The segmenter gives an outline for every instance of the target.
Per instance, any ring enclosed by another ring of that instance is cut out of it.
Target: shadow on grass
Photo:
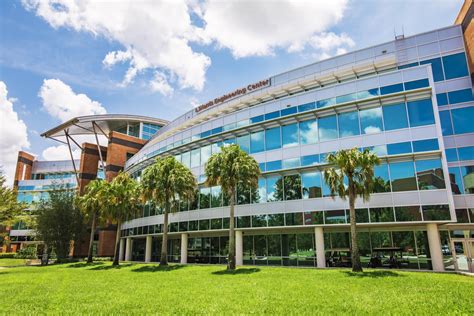
[[[94,262],[90,263],[84,262],[79,262],[70,265],[66,267],[69,268],[85,268],[90,267],[101,266],[105,264],[104,262]]]
[[[238,268],[240,269],[232,270],[223,270],[212,272],[212,274],[217,275],[240,275],[251,274],[255,273],[260,272],[260,269],[258,268]]]
[[[121,264],[117,266],[111,265],[99,265],[94,267],[88,270],[116,270],[129,267],[136,265],[132,263],[127,263],[125,264]]]
[[[176,270],[187,267],[184,265],[169,265],[165,266],[155,265],[145,265],[133,270],[130,271],[135,272],[167,272]]]
[[[403,277],[405,276],[396,272],[385,270],[380,270],[378,271],[367,271],[361,272],[343,271],[342,273],[347,274],[345,275],[349,277],[366,278],[374,278],[395,277]]]

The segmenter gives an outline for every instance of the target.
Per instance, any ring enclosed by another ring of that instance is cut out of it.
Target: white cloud
[[[149,84],[152,91],[155,92],[159,92],[164,95],[167,96],[171,96],[173,93],[174,89],[169,85],[167,80],[165,74],[162,73],[158,71],[156,71],[154,75],[153,80],[151,80]]]
[[[44,109],[53,117],[57,118],[63,122],[74,117],[78,116],[98,114],[105,114],[106,112],[105,108],[99,102],[91,100],[86,94],[77,94],[65,83],[58,79],[45,79],[39,91],[39,96],[42,100]]]
[[[16,99],[12,98],[8,98],[8,92],[6,84],[2,81],[0,81],[0,145],[0,166],[6,177],[8,186],[12,184],[18,155],[18,151],[29,148],[30,144],[28,140],[27,129],[26,125],[18,116],[13,107],[13,103]]]
[[[333,33],[325,33],[327,29],[336,24],[342,17],[347,4],[347,0],[318,1],[279,1],[275,2],[263,1],[226,1],[228,2],[210,0],[203,4],[201,10],[205,24],[205,35],[217,42],[219,46],[229,48],[235,57],[258,56],[273,54],[275,49],[286,49],[291,52],[300,51],[308,44],[324,51],[328,51],[328,47],[335,48],[339,45],[346,44],[351,41],[347,35],[339,36]]]
[[[48,161],[63,160],[71,160],[69,150],[67,145],[59,145],[57,146],[51,146],[42,151],[42,155],[43,159]],[[80,158],[81,150],[79,149],[74,149],[73,151],[73,155],[74,159],[78,159]]]
[[[202,30],[191,24],[190,7],[186,0],[166,1],[142,1],[138,4],[132,0],[114,1],[116,2],[88,0],[83,1],[73,0],[23,0],[23,5],[28,9],[33,11],[55,28],[64,27],[71,28],[76,31],[88,32],[118,42],[124,46],[123,50],[111,52],[104,57],[103,64],[108,67],[125,62],[129,65],[122,84],[124,86],[132,82],[137,75],[148,69],[166,71],[176,76],[180,87],[201,90],[204,86],[206,70],[210,64],[210,58],[203,54],[195,52],[190,46],[190,42],[203,42]]]

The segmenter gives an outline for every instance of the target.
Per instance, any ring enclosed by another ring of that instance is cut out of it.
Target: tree
[[[84,231],[83,216],[75,202],[76,194],[76,190],[67,190],[62,189],[49,191],[49,198],[41,201],[38,206],[35,212],[35,230],[38,238],[44,242],[49,251],[54,250],[57,256],[57,261],[60,262],[66,259],[69,255],[71,241],[77,241],[81,238]]]
[[[116,236],[113,265],[115,266],[119,265],[119,257],[120,239],[121,225],[126,219],[135,215],[141,210],[140,199],[140,192],[138,183],[126,173],[120,172],[110,183],[104,181],[101,195],[103,200],[102,209],[105,215],[117,224]]]
[[[208,161],[205,167],[205,171],[207,178],[206,182],[208,186],[220,185],[223,193],[230,197],[229,202],[229,209],[230,213],[229,220],[229,246],[228,269],[234,271],[236,266],[235,257],[235,235],[234,214],[235,200],[237,192],[237,188],[240,186],[256,190],[258,187],[258,178],[260,174],[260,169],[258,164],[253,157],[250,156],[237,145],[233,144],[234,145],[224,146],[220,153],[213,154]]]
[[[380,163],[380,159],[373,153],[366,149],[362,152],[355,148],[348,150],[341,150],[334,154],[329,154],[326,159],[331,167],[324,171],[324,178],[329,187],[333,198],[337,195],[344,200],[349,199],[351,242],[352,268],[354,272],[362,272],[357,240],[355,209],[355,202],[357,197],[362,197],[364,201],[368,201],[373,190],[374,180],[374,167]]]
[[[168,265],[167,257],[168,235],[168,221],[169,213],[174,212],[178,210],[180,201],[191,201],[194,199],[197,186],[196,179],[190,170],[172,156],[158,157],[153,165],[147,167],[144,171],[141,179],[142,195],[143,199],[147,201],[151,201],[163,209],[163,236],[160,263],[160,265]]]
[[[99,222],[103,214],[103,211],[107,203],[106,198],[106,193],[108,185],[105,181],[100,179],[97,179],[92,181],[86,186],[85,190],[85,194],[79,198],[79,205],[85,215],[86,216],[91,218],[91,228],[89,244],[88,253],[87,263],[92,263],[93,253],[93,248],[94,236],[97,222]]]
[[[8,188],[5,184],[6,180],[4,176],[0,169],[0,232],[4,228],[13,225],[19,218],[23,214],[26,207],[26,203],[19,203],[17,200],[17,193],[14,189]],[[0,245],[8,241],[7,232],[2,232],[0,238]]]

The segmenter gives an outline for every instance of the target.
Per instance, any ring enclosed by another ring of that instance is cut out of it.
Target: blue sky
[[[0,139],[4,148],[0,154],[0,163],[10,176],[18,149],[27,150],[40,158],[53,159],[64,157],[64,148],[55,148],[59,144],[41,138],[39,134],[75,114],[104,113],[125,113],[146,115],[171,120],[196,105],[251,82],[340,53],[392,40],[395,32],[410,35],[453,24],[463,0],[427,1],[351,1],[341,0],[301,3],[291,6],[284,1],[240,2],[221,2],[175,1],[163,4],[142,2],[139,7],[115,1],[96,7],[86,0],[80,5],[38,3],[37,0],[0,1],[0,80],[6,86],[2,101],[2,123]],[[7,128],[19,131],[6,133]],[[126,76],[128,70],[132,79]]]

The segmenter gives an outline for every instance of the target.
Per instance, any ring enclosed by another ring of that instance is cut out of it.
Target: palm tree
[[[138,183],[127,174],[122,172],[121,172],[109,183],[104,181],[103,197],[105,202],[104,210],[109,219],[115,221],[117,226],[115,247],[113,265],[119,265],[120,229],[122,224],[127,218],[136,215],[140,209],[141,211],[140,202],[140,192]]]
[[[380,163],[380,159],[373,153],[366,149],[362,152],[355,148],[348,150],[341,150],[334,154],[329,154],[326,159],[331,167],[324,171],[324,178],[330,189],[333,198],[337,195],[344,200],[349,199],[351,239],[352,271],[357,272],[362,272],[362,267],[360,260],[357,239],[355,209],[355,203],[357,196],[362,197],[364,201],[368,201],[373,190],[374,178],[374,167]]]
[[[106,181],[99,179],[97,179],[92,181],[86,186],[85,190],[85,194],[79,198],[79,205],[85,214],[92,217],[91,222],[91,229],[88,253],[87,263],[92,263],[93,251],[93,247],[94,235],[97,223],[100,219],[103,212],[102,211],[105,205],[105,193],[107,186]]]
[[[230,209],[229,222],[229,246],[228,269],[234,271],[236,266],[235,257],[235,236],[234,213],[235,199],[238,185],[252,189],[258,189],[258,178],[260,174],[260,169],[258,164],[253,157],[250,156],[237,145],[233,144],[222,148],[221,152],[211,156],[205,167],[205,172],[207,177],[206,184],[210,186],[221,185],[222,192],[229,197],[229,205]]]
[[[168,265],[167,255],[168,233],[168,221],[169,213],[174,212],[178,210],[180,201],[188,201],[194,198],[197,185],[196,179],[190,170],[172,156],[158,157],[155,163],[144,170],[141,180],[142,198],[147,201],[151,201],[156,205],[160,206],[164,211],[163,234],[160,265]]]

